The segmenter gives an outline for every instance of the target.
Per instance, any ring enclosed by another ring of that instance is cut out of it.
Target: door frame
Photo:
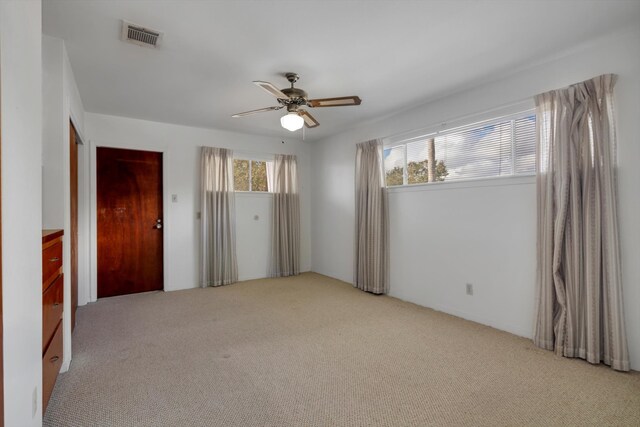
[[[2,208],[1,197],[2,181],[1,177],[2,139],[2,112],[0,107],[0,427],[4,427],[4,328],[3,308],[2,292],[3,288],[2,275]],[[0,101],[1,99],[2,88],[0,84]]]
[[[96,302],[98,293],[97,276],[97,268],[98,264],[97,253],[97,147],[124,149],[162,153],[162,194],[163,218],[163,291],[167,289],[167,279],[169,276],[169,261],[168,259],[170,242],[169,235],[171,229],[170,214],[170,194],[168,190],[168,177],[170,150],[167,148],[158,148],[141,145],[121,143],[112,143],[98,142],[89,140],[90,158],[90,274],[89,302]]]
[[[69,253],[70,275],[69,273],[70,296],[70,316],[71,334],[73,333],[76,325],[76,312],[78,303],[79,263],[79,216],[80,212],[79,193],[79,174],[80,170],[79,155],[79,149],[78,145],[82,145],[82,141],[79,136],[76,126],[70,116],[69,123],[69,209],[70,213],[69,218],[69,232],[66,241],[70,248]],[[73,174],[74,169],[73,160],[75,160],[75,182]],[[75,151],[75,158],[71,153]],[[74,286],[75,288],[75,302],[74,299]],[[75,203],[75,213],[73,209]]]
[[[63,192],[64,202],[64,217],[62,229],[64,230],[63,245],[63,274],[67,277],[71,278],[71,247],[70,243],[71,229],[71,206],[70,202],[71,194],[70,135],[72,124],[76,134],[76,145],[84,147],[87,143],[81,131],[81,122],[71,107],[70,96],[65,96],[63,102],[63,109],[65,116],[62,127],[64,137],[62,147],[64,186]],[[73,357],[72,350],[71,294],[71,280],[64,280],[63,315],[63,363],[59,372],[63,373],[68,371]],[[78,149],[78,191],[77,195],[78,209],[78,235],[84,232],[80,227],[81,216],[87,214],[82,211],[82,206],[85,202],[85,195],[80,192],[80,181],[83,177],[82,169],[84,166],[79,156],[81,151]],[[83,257],[80,251],[81,245],[79,239],[77,250],[78,256],[78,273],[80,268]],[[82,282],[82,278],[78,274],[78,288]]]

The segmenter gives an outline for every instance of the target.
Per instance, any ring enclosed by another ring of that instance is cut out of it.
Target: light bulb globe
[[[281,117],[281,123],[282,127],[290,131],[294,131],[298,130],[302,128],[304,124],[304,119],[299,115],[295,112],[291,112]]]

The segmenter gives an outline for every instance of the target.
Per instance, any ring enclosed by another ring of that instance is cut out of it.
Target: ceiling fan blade
[[[299,110],[299,115],[304,119],[305,125],[309,128],[314,128],[320,125],[320,123],[310,114],[305,110]]]
[[[233,118],[241,117],[257,113],[270,111],[277,110],[278,110],[284,107],[282,106],[272,106],[274,107],[270,107],[259,109],[243,112],[232,115]]]
[[[268,82],[260,81],[253,81],[254,85],[255,84],[267,92],[276,97],[282,99],[288,99],[290,98],[279,89],[272,84]]]
[[[361,99],[357,96],[347,96],[345,97],[328,98],[320,99],[313,99],[308,101],[307,105],[311,107],[327,107],[344,106],[361,105]]]

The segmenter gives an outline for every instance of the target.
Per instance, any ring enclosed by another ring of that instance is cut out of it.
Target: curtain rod
[[[241,149],[233,146],[229,147],[220,147],[216,145],[212,145],[206,144],[208,145],[200,145],[202,146],[211,147],[226,148],[233,151],[234,153],[238,152],[243,154],[259,156],[272,156],[278,154],[294,154],[296,155],[299,154],[294,151],[296,150],[288,150],[288,152],[283,152],[280,150],[272,152],[260,151],[248,149]],[[285,143],[285,141],[281,139],[282,142]]]

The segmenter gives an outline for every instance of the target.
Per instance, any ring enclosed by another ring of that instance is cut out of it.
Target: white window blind
[[[534,114],[526,117],[515,120],[515,174],[535,174],[536,142],[536,119]]]
[[[414,139],[384,150],[385,169],[388,186],[420,184],[431,182],[473,179],[492,177],[535,174],[535,114],[530,110],[510,117],[494,119]],[[433,173],[428,169],[434,168]]]

